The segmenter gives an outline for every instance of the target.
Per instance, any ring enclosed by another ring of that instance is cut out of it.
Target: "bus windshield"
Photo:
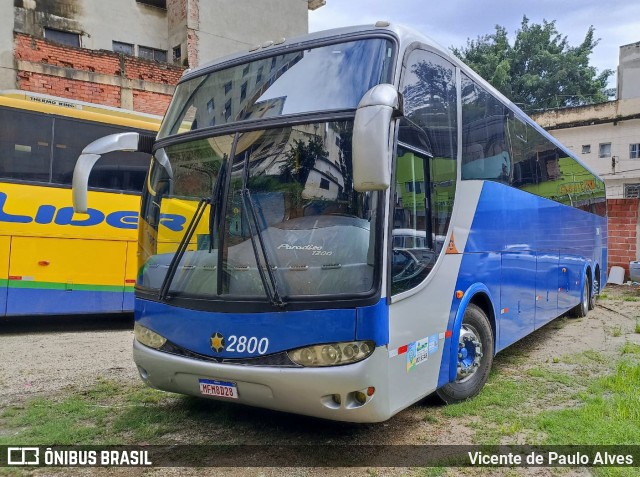
[[[390,40],[374,38],[318,47],[265,58],[197,76],[183,81],[178,85],[171,105],[159,133],[159,138],[239,121],[254,120],[294,114],[331,110],[355,109],[365,92],[377,84],[388,81],[393,49]]]
[[[369,294],[375,288],[377,223],[378,193],[360,193],[353,190],[351,160],[352,121],[315,123],[192,140],[169,146],[157,152],[143,201],[142,247],[145,251],[139,285],[148,289],[166,288],[168,294],[216,299],[223,297],[277,301],[301,297]],[[166,218],[178,214],[188,218],[179,231],[156,226]],[[187,247],[183,254],[171,263],[180,242]]]

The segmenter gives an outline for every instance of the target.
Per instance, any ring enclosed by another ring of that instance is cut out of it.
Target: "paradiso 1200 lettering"
[[[89,208],[86,217],[74,218],[73,207],[64,207],[58,208],[53,205],[44,204],[39,206],[35,213],[30,215],[18,214],[13,214],[5,210],[5,206],[7,199],[7,194],[0,192],[0,222],[29,224],[33,222],[43,225],[53,224],[63,226],[67,225],[81,227],[95,226],[104,222],[111,227],[122,229],[137,229],[139,213],[135,211],[115,211],[105,215],[101,210]],[[183,230],[186,218],[176,214],[160,214],[160,224],[172,231],[177,232]]]

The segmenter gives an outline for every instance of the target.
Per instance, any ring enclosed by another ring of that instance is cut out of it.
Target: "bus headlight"
[[[134,335],[137,341],[138,341],[142,344],[155,349],[159,349],[165,344],[167,340],[163,337],[157,333],[143,326],[138,323],[134,323]]]
[[[343,365],[358,362],[368,357],[373,353],[375,346],[374,342],[370,341],[356,341],[352,342],[346,342],[318,345],[300,348],[286,352],[290,359],[296,364],[307,367],[317,367]]]

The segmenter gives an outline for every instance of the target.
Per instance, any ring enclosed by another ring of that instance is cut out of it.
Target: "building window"
[[[227,121],[230,119],[231,115],[231,101],[230,99],[225,103],[224,116]]]
[[[138,46],[138,57],[143,58],[148,60],[152,60],[160,62],[167,62],[167,51],[143,46]]]
[[[600,158],[609,157],[611,156],[611,143],[601,143],[599,146],[599,156]]]
[[[74,47],[80,47],[80,38],[79,34],[75,33],[52,29],[48,28],[44,28],[44,35],[46,39],[55,42]]]
[[[329,180],[325,178],[321,178],[319,187],[322,189],[326,190],[330,190],[330,184]]]
[[[244,82],[241,87],[241,91],[240,100],[243,101],[246,99],[247,91],[247,82]]]
[[[232,89],[232,82],[230,81],[226,83],[225,82],[224,88],[225,94],[228,94]]]
[[[589,145],[582,145],[582,154],[590,154],[591,152],[591,146]]]
[[[164,9],[166,10],[166,0],[136,0],[138,4],[139,3],[146,5]]]
[[[207,103],[207,110],[209,114],[213,113],[215,106],[214,100],[212,97]]]
[[[632,159],[636,159],[640,158],[640,144],[630,144],[630,158]]]
[[[180,61],[181,59],[181,46],[179,45],[177,46],[175,46],[172,50],[172,58],[174,62],[176,61]]]
[[[624,198],[640,198],[640,183],[635,183],[637,184],[625,184],[624,187]]]
[[[248,65],[243,69],[242,74],[242,76],[243,78],[247,76],[249,72],[249,67]]]
[[[113,51],[117,53],[121,53],[129,55],[133,55],[134,53],[134,45],[132,44],[121,42],[116,41],[112,41],[112,47]]]

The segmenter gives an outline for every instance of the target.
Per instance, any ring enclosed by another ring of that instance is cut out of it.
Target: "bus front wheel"
[[[455,381],[447,384],[435,392],[447,404],[459,402],[477,395],[485,384],[491,368],[493,359],[494,339],[490,323],[485,313],[477,306],[470,303],[465,311],[459,337],[458,346],[457,372]]]

